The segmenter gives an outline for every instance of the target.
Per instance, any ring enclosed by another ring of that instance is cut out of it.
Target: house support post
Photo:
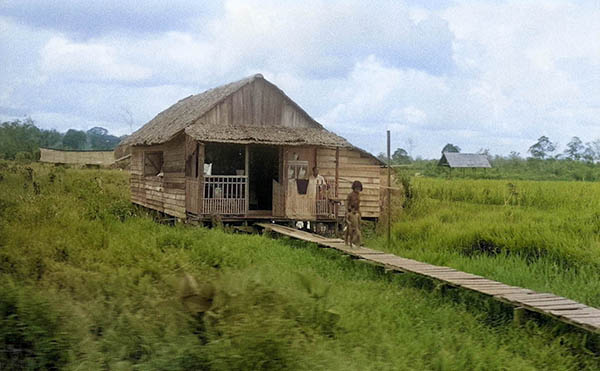
[[[522,326],[527,322],[528,318],[528,312],[525,308],[521,307],[514,307],[513,310],[513,323],[517,326]]]
[[[245,213],[246,217],[248,215],[249,207],[249,154],[249,145],[245,145],[245,164],[244,175],[246,176],[245,195]]]
[[[387,179],[387,187],[388,185],[387,192],[387,243],[388,251],[390,251],[391,245],[391,197],[392,193],[391,186],[391,155],[390,136],[391,138],[390,130],[387,130],[387,160],[388,164]]]
[[[334,205],[334,215],[336,222],[336,235],[338,234],[340,229],[339,226],[338,213],[338,209],[340,204],[338,199],[339,195],[339,147],[336,147],[335,156],[335,185],[334,194],[336,201]]]

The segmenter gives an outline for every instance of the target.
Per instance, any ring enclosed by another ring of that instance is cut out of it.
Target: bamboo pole
[[[334,195],[336,199],[337,200],[339,196],[339,147],[336,147],[335,156],[335,184]],[[338,211],[339,206],[339,202],[334,203],[334,215],[336,222],[336,229],[335,234],[337,235],[339,231],[339,222],[338,217],[339,209]]]
[[[389,187],[387,191],[388,195],[387,200],[387,240],[388,252],[391,247],[391,197],[392,193],[391,186],[391,158],[390,151],[391,153],[390,142],[390,130],[387,130],[387,149],[388,171],[387,182]]]

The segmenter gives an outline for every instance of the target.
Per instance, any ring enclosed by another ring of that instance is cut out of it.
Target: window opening
[[[145,152],[144,161],[144,176],[158,176],[162,175],[163,169],[163,151],[157,151],[155,152]]]

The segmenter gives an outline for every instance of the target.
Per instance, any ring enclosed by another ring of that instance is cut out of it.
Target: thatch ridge
[[[248,84],[253,82],[257,78],[262,78],[262,75],[257,74],[247,78],[211,89],[196,95],[191,95],[183,99],[161,112],[141,128],[136,131],[126,138],[123,143],[129,145],[140,145],[159,144],[168,141],[195,121],[229,96]]]
[[[185,133],[195,139],[207,142],[218,142],[227,143],[250,144],[289,145],[315,145],[331,147],[353,147],[350,143],[343,138],[332,133],[321,127],[305,128],[299,128],[272,126],[267,127],[261,126],[243,126],[223,125],[216,127],[203,125],[202,122],[185,128]]]
[[[287,102],[295,108],[305,116],[308,120],[310,122],[316,127],[325,130],[323,126],[315,120],[300,106],[293,100],[282,90],[277,86],[269,81],[263,78],[262,74],[259,74],[254,76],[259,76],[263,79],[264,83],[270,86],[280,93],[287,101]]]
[[[230,96],[247,85],[252,83],[257,79],[262,79],[264,83],[278,91],[283,96],[286,101],[296,109],[316,128],[324,130],[323,126],[316,121],[304,110],[275,85],[268,81],[260,74],[254,75],[234,82],[210,89],[200,94],[188,96],[161,112],[149,122],[126,138],[122,143],[126,145],[146,145],[163,143],[169,140],[188,127],[196,123],[201,117]]]
[[[256,74],[247,78],[211,89],[199,94],[186,97],[163,111],[142,127],[121,142],[119,146],[144,145],[160,144],[172,139],[177,135],[183,132],[200,141],[247,144],[290,145],[315,145],[319,146],[352,148],[375,159],[383,165],[381,161],[371,154],[349,143],[346,139],[327,130],[278,87],[265,79],[261,74]],[[302,115],[312,127],[306,128],[275,126],[260,126],[206,125],[202,120],[203,116],[230,96],[260,78],[265,84],[279,93],[289,105],[293,107]]]

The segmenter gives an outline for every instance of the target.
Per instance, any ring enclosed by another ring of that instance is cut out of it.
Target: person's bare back
[[[361,239],[360,224],[361,220],[360,207],[360,193],[362,190],[362,185],[360,181],[354,181],[352,184],[352,192],[347,196],[346,203],[346,215],[345,219],[346,223],[345,238],[345,244],[352,247],[354,243],[361,245]]]

